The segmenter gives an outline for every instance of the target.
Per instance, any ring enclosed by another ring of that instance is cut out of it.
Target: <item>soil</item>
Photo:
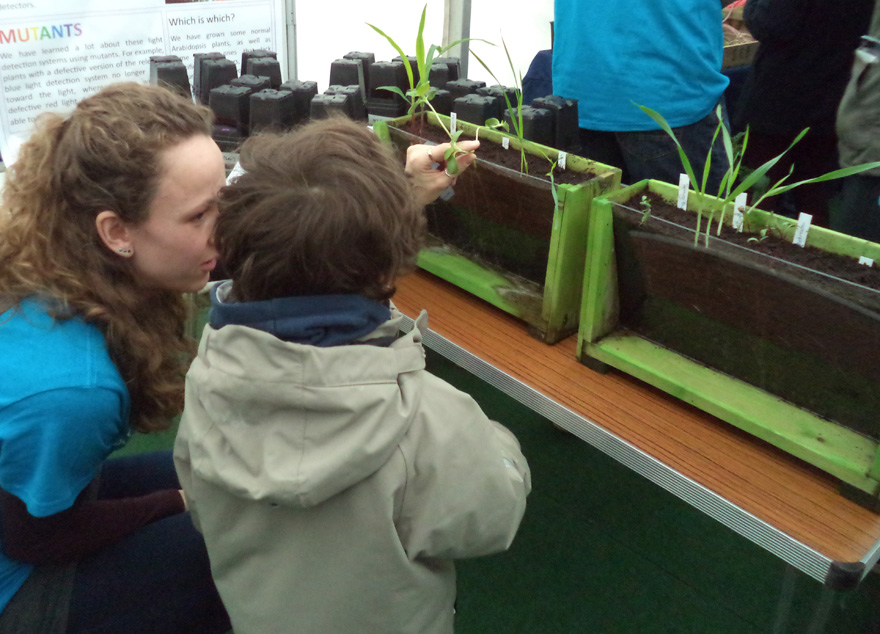
[[[723,226],[720,238],[732,244],[803,267],[880,292],[880,262],[871,267],[862,265],[852,258],[829,253],[809,246],[802,248],[791,243],[791,236],[784,237],[768,231],[767,237],[758,241],[749,240],[757,236],[744,232],[738,232],[728,226]],[[651,203],[651,215],[662,218],[685,227],[695,228],[695,217],[692,213],[681,210],[650,191],[647,196]],[[496,143],[483,143],[478,151],[477,169],[481,161],[494,163],[515,171],[520,171],[520,153],[514,150],[506,150]],[[417,120],[401,128],[407,132],[438,144],[449,140],[439,127],[419,123]],[[565,170],[555,170],[554,175],[555,184],[567,183],[574,184],[588,180],[592,174]],[[528,154],[530,170],[529,175],[546,181],[550,179],[542,172],[549,171],[549,164],[545,165],[541,157]],[[663,233],[673,233],[657,226],[661,223],[654,223],[654,230]],[[880,304],[880,295],[870,303],[875,306]],[[811,283],[818,283],[813,275],[806,274]],[[713,223],[712,236],[717,231]],[[831,287],[840,286],[832,282]]]
[[[520,172],[521,153],[514,149],[505,150],[501,145],[494,143],[482,143],[477,153],[478,161],[494,163],[515,171]],[[449,142],[448,138],[439,127],[428,125],[422,125],[417,121],[401,127],[404,131],[438,144]],[[570,170],[562,170],[558,168],[553,173],[555,184],[578,184],[593,178],[594,174]],[[527,158],[529,169],[528,175],[550,182],[547,174],[550,170],[551,164],[542,157],[527,153]],[[461,140],[474,138],[463,133]]]
[[[768,232],[766,238],[756,241],[754,234],[737,231],[726,225],[722,229],[721,238],[726,241],[762,254],[777,258],[876,290],[880,292],[880,263],[876,263],[873,267],[859,264],[854,258],[832,254],[809,246],[802,248],[791,243],[792,236],[784,237],[772,231]],[[657,216],[686,227],[695,228],[695,214],[684,211],[671,204],[655,193],[649,191],[647,195],[651,205],[651,216]],[[715,236],[717,225],[713,223],[712,236]]]
[[[713,223],[709,248],[704,248],[703,233],[694,247],[695,214],[682,210],[649,191],[650,215],[646,220],[637,196],[625,205],[614,205],[614,244],[619,284],[619,326],[712,369],[734,377],[829,420],[878,440],[880,436],[876,413],[880,403],[880,356],[876,353],[880,344],[880,271],[858,264],[855,259],[792,244],[789,236],[769,234],[764,240],[749,242],[756,235],[724,228],[719,239],[714,237],[718,226]]]

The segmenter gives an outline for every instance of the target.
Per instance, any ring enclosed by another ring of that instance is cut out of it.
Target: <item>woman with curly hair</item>
[[[68,117],[45,113],[7,175],[0,210],[0,632],[116,634],[207,634],[229,631],[229,620],[213,584],[203,539],[192,524],[169,451],[108,460],[109,454],[126,443],[131,433],[163,430],[182,409],[184,376],[195,350],[185,333],[186,293],[202,289],[218,259],[212,236],[225,175],[222,154],[211,138],[211,112],[162,88],[118,83],[82,101]],[[418,204],[427,204],[455,181],[440,162],[448,143],[429,150],[410,148],[405,169]],[[474,161],[473,154],[458,159],[463,170]]]
[[[0,577],[0,632],[212,633],[229,631],[229,622],[213,584],[203,542],[187,513],[169,452],[106,460],[112,451],[124,445],[132,432],[163,430],[182,409],[184,376],[193,351],[183,328],[188,313],[184,293],[202,289],[217,261],[212,234],[218,213],[216,199],[225,177],[222,154],[212,139],[210,113],[162,88],[118,83],[82,101],[68,117],[45,113],[7,175],[0,211]]]

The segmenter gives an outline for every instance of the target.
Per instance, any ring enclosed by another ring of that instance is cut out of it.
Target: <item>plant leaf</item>
[[[672,139],[676,144],[682,165],[691,182],[692,186],[696,187],[697,181],[692,168],[691,164],[682,147],[671,128],[663,117],[655,111],[645,106],[640,105],[632,102],[641,109],[659,125]]]
[[[389,36],[379,28],[369,23],[366,24],[386,39],[389,43],[399,54],[404,64],[409,84],[411,89],[414,88],[414,78],[412,68],[407,55],[403,51],[401,47]]]
[[[427,73],[429,69],[425,69],[425,61],[424,30],[427,7],[427,2],[422,10],[416,41],[416,56],[419,70],[420,84],[423,80],[427,82]]]
[[[786,150],[757,168],[742,181],[726,198],[727,201],[735,199],[741,193],[749,189],[757,182],[800,140],[801,140],[808,130],[808,128],[802,131],[792,142]]]
[[[395,86],[382,86],[377,88],[380,90],[384,90],[392,92],[399,95],[404,99],[408,101],[407,96],[399,87]]]
[[[801,185],[838,179],[857,174],[870,170],[880,168],[880,162],[873,162],[836,170],[814,178],[804,180],[774,189],[772,195],[777,195]]]

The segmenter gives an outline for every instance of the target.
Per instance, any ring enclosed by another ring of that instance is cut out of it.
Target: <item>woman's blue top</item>
[[[78,318],[57,321],[47,314],[46,305],[39,301],[25,300],[18,309],[11,309],[0,315],[0,488],[22,500],[32,516],[45,517],[70,508],[79,494],[98,474],[105,458],[128,440],[130,399],[127,388],[106,349],[104,337],[99,330]],[[0,611],[6,605],[33,569],[32,565],[9,559],[0,550]]]

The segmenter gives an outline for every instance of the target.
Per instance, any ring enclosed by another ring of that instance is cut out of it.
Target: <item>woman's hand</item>
[[[461,141],[457,146],[468,152],[457,157],[459,171],[454,176],[448,173],[444,154],[450,147],[449,143],[434,145],[413,145],[408,148],[405,171],[407,175],[411,178],[417,201],[422,205],[426,205],[435,200],[447,187],[456,185],[458,175],[475,162],[477,156],[473,153],[479,146],[479,141]]]

